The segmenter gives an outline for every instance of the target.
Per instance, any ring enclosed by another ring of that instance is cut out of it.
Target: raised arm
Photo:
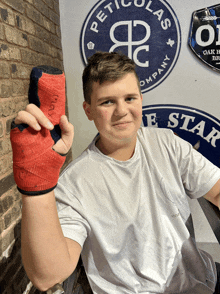
[[[70,239],[64,238],[59,222],[56,209],[54,194],[53,190],[52,192],[38,197],[30,196],[23,196],[22,221],[22,258],[24,266],[28,276],[32,282],[39,290],[43,291],[47,290],[56,284],[62,282],[71,275],[77,265],[81,250],[80,244]]]
[[[29,101],[33,102],[28,105],[25,111],[20,111],[15,119],[11,135],[13,154],[14,175],[18,188],[22,193],[22,232],[21,236],[22,248],[22,258],[24,266],[28,276],[33,283],[39,290],[44,291],[65,280],[74,270],[78,262],[81,250],[81,246],[75,241],[68,239],[63,236],[62,230],[59,222],[54,193],[54,189],[59,175],[60,168],[65,160],[65,156],[61,156],[68,152],[72,144],[73,136],[73,126],[68,122],[67,117],[60,112],[53,112],[54,108],[48,102],[56,96],[59,100],[59,95],[48,95],[44,97],[45,90],[40,84],[38,79],[38,86],[42,88],[37,90],[39,93],[29,93]],[[60,125],[61,135],[57,134],[58,124]],[[40,102],[38,107],[35,102]],[[37,94],[37,99],[33,96]],[[48,75],[43,81],[47,80]]]

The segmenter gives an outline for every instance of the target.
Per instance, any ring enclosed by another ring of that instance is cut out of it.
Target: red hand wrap
[[[22,124],[20,125],[15,125],[11,132],[11,141],[13,152],[13,162],[14,178],[20,192],[27,195],[38,195],[47,193],[55,188],[59,177],[60,168],[61,168],[65,160],[65,156],[62,156],[55,152],[52,148],[56,141],[60,138],[60,134],[56,133],[57,126],[52,132],[42,126],[40,132],[36,131],[27,125]],[[44,113],[54,125],[58,125],[60,121],[60,117],[65,114],[65,78],[64,73],[57,71],[61,74],[54,74],[54,68],[44,66],[32,69],[29,92],[29,102],[37,105]],[[52,74],[44,73],[45,69],[48,72],[52,72]]]
[[[40,102],[40,108],[43,112],[49,119],[52,123],[53,125],[57,125],[60,121],[60,117],[65,114],[65,77],[63,72],[61,75],[51,75],[46,73],[42,73],[42,77],[38,80],[38,94]]]

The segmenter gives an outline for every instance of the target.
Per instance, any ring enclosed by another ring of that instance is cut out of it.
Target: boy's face
[[[113,144],[122,145],[130,142],[136,140],[137,131],[141,125],[142,117],[142,96],[139,90],[136,77],[135,77],[134,73],[129,73],[114,82],[107,81],[100,85],[97,81],[93,83],[93,90],[91,96],[91,104],[84,102],[83,106],[86,114],[89,120],[93,120],[100,135],[100,139],[103,144]]]

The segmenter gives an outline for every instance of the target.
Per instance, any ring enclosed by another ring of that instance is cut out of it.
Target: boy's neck
[[[105,155],[113,158],[120,161],[126,161],[130,159],[133,155],[135,150],[136,142],[137,138],[136,138],[132,141],[126,144],[121,145],[113,145],[113,146],[110,144],[103,144],[103,143],[100,137],[96,142],[96,147]]]

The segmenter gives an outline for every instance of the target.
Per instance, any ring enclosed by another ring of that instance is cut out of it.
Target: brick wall
[[[21,196],[17,189],[13,179],[12,162],[12,152],[9,138],[11,122],[16,115],[18,111],[24,109],[28,102],[27,99],[30,72],[33,66],[42,65],[50,65],[63,69],[59,14],[59,0],[0,0],[0,235],[0,294],[38,293],[29,281],[22,266],[20,250],[20,231],[21,209]],[[69,153],[66,164],[72,160],[71,153]]]

